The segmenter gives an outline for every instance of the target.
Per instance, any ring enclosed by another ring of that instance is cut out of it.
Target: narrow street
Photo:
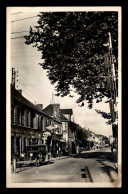
[[[104,148],[96,150],[88,151],[85,154],[84,152],[79,155],[74,155],[51,159],[51,163],[46,165],[46,164],[41,165],[40,167],[32,166],[25,166],[21,168],[17,168],[17,173],[13,173],[11,179],[13,183],[30,183],[51,182],[92,182],[96,183],[107,182],[114,182],[114,179],[118,178],[117,177],[117,171],[114,165],[116,161],[116,157],[112,154],[110,148]]]

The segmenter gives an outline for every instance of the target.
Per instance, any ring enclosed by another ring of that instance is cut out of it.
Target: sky
[[[73,110],[74,121],[81,126],[91,130],[96,133],[108,136],[112,134],[112,129],[111,125],[107,125],[106,122],[107,120],[103,118],[98,114],[96,113],[95,108],[106,112],[110,112],[109,109],[109,104],[104,102],[98,103],[93,105],[93,109],[88,109],[86,103],[84,107],[79,107],[76,102],[78,95],[77,97],[76,93],[74,98],[67,97],[60,97],[54,96],[52,100],[52,94],[55,94],[54,85],[51,85],[46,73],[46,71],[38,64],[42,62],[41,57],[41,53],[35,48],[30,45],[29,46],[25,44],[25,39],[21,36],[28,35],[28,32],[22,32],[24,31],[28,31],[31,26],[37,25],[38,17],[34,16],[37,16],[38,12],[24,12],[24,9],[20,12],[12,10],[10,17],[10,33],[9,31],[10,39],[10,59],[11,63],[10,68],[10,76],[11,74],[11,68],[14,67],[17,73],[16,82],[16,89],[22,89],[22,93],[24,97],[25,97],[33,103],[39,104],[43,104],[44,108],[49,105],[53,99],[53,103],[60,103],[60,108],[63,109],[72,108]],[[30,19],[23,19],[28,18]],[[15,38],[20,37],[22,38]]]

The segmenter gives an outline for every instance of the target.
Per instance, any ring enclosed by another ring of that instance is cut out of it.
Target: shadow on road
[[[116,172],[114,173],[118,174],[118,170],[114,168],[111,166],[106,165],[105,163],[100,160],[96,160],[103,166],[99,168],[104,172],[107,173],[110,178],[111,182],[114,182],[114,180],[111,174],[111,172]]]
[[[117,155],[110,152],[90,152],[86,153],[80,153],[79,155],[73,156],[71,157],[80,158],[86,158],[84,159],[94,158],[99,159],[103,161],[109,161],[115,163],[117,162]]]
[[[118,173],[118,169],[116,168],[114,168],[111,166],[106,165],[102,160],[96,160],[102,165],[101,170],[102,168],[105,172],[106,170],[110,172],[111,171],[115,171],[113,172]]]
[[[101,170],[106,173],[109,177],[111,182],[114,182],[114,180],[112,176],[112,173],[118,174],[118,169],[116,168],[114,168],[114,163],[117,163],[117,155],[116,153],[106,152],[101,152],[97,151],[99,152],[82,153],[78,155],[74,156],[74,157],[78,158],[89,159],[97,159],[95,160],[99,162],[101,166],[100,167]],[[89,174],[90,178],[90,181],[88,182],[94,182],[91,179],[90,173],[88,173],[88,169],[86,169],[86,173],[84,174]],[[85,177],[86,179],[86,175],[82,175]]]

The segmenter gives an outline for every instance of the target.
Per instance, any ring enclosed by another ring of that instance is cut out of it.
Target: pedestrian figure
[[[58,154],[60,158],[61,154],[61,150],[60,145],[58,151],[59,149],[58,153],[59,152]]]

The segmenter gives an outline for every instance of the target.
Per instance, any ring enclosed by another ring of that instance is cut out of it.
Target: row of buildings
[[[109,138],[103,135],[94,133],[95,132],[89,131],[89,135],[88,139],[89,145],[89,149],[96,149],[101,148],[107,145],[110,145],[110,141]]]
[[[12,158],[15,154],[21,155],[23,152],[24,154],[25,146],[36,144],[44,144],[46,140],[48,135],[52,134],[52,144],[51,149],[52,155],[57,155],[59,151],[62,155],[63,148],[67,149],[69,153],[76,153],[78,144],[77,143],[77,130],[80,126],[77,124],[71,121],[71,118],[73,114],[73,110],[71,109],[60,109],[60,104],[50,104],[45,108],[44,109],[42,104],[39,104],[35,105],[25,98],[22,94],[22,90],[16,90],[14,86],[12,84],[11,87],[11,154]]]
[[[79,153],[80,150],[79,147],[86,147],[86,149],[91,149],[94,145],[104,145],[104,138],[102,135],[98,135],[92,132],[88,132],[87,130],[83,129],[76,123],[72,121],[73,113],[73,109],[61,109],[59,104],[49,104],[47,107],[43,108],[43,104],[37,104],[35,105],[25,98],[22,94],[22,90],[16,90],[13,84],[11,84],[11,153],[12,159],[15,154],[20,156],[25,150],[25,146],[31,145],[44,144],[46,141],[48,136],[52,135],[51,154],[56,157],[60,154],[63,154],[64,149],[68,150],[68,154]]]

